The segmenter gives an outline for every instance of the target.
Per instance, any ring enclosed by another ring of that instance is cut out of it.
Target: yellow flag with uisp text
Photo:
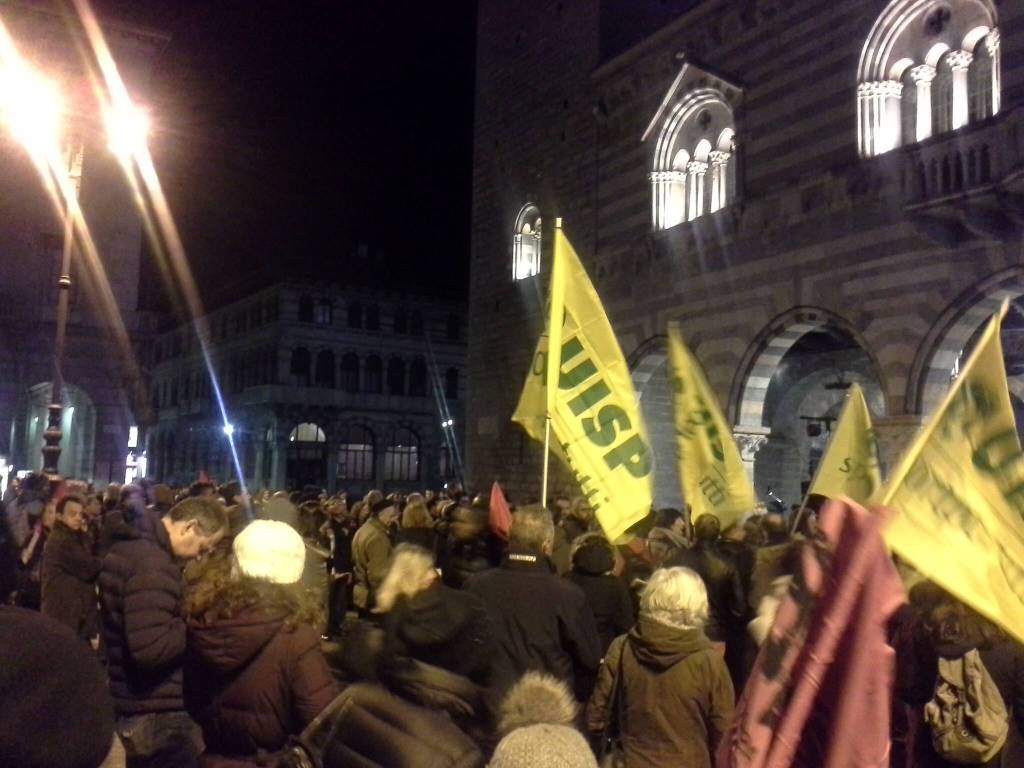
[[[729,427],[699,364],[684,344],[677,324],[671,321],[668,326],[668,350],[672,374],[677,448],[683,495],[691,510],[692,520],[696,521],[702,514],[709,513],[717,516],[723,529],[737,522],[745,515],[753,511],[755,504],[754,490]]]
[[[884,490],[878,494],[880,503],[894,512],[885,537],[893,551],[934,582],[1024,643],[1024,462],[1010,400],[999,333],[1001,313],[992,318],[943,402],[906,454]]]
[[[881,486],[881,476],[875,436],[868,407],[860,386],[854,382],[848,393],[847,399],[807,494],[816,494],[831,498],[845,496],[861,504],[866,504]]]
[[[599,297],[575,251],[560,227],[556,227],[554,249],[559,266],[554,269],[552,290],[563,289],[564,310],[559,311],[555,297],[553,317],[562,317],[562,326],[540,338],[513,420],[521,424],[532,438],[543,441],[547,402],[552,402],[550,414],[554,452],[562,454],[607,536],[614,541],[629,527],[645,517],[651,509],[652,456],[630,371]],[[549,364],[557,369],[557,391],[551,392],[547,386]],[[557,347],[551,341],[560,336],[561,342]],[[557,349],[558,355],[549,354],[551,348]]]

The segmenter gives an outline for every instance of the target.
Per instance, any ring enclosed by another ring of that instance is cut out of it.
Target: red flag
[[[495,481],[492,485],[489,508],[489,522],[492,531],[504,541],[508,542],[512,519],[510,509],[499,483]]]
[[[205,484],[212,483],[206,471],[201,469],[198,474],[197,482]]]
[[[830,502],[820,517],[821,536],[804,545],[800,566],[790,591],[786,594],[735,712],[733,723],[718,749],[717,768],[886,768],[889,764],[891,701],[896,652],[887,644],[886,621],[906,601],[902,585],[879,534],[885,519],[845,499]]]

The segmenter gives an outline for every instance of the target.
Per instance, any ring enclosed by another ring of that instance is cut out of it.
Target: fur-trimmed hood
[[[507,693],[501,705],[498,721],[498,732],[502,737],[516,729],[541,724],[572,725],[576,719],[578,708],[574,696],[566,684],[553,676],[537,672],[527,672]]]

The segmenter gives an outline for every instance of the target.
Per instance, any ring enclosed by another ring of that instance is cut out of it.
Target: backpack
[[[938,755],[949,762],[966,765],[982,764],[996,756],[1005,744],[1009,729],[1009,720],[1006,706],[998,689],[984,665],[977,650],[973,648],[961,657],[952,659],[939,658],[939,672],[933,697],[924,707],[924,720],[930,727],[933,748]]]
[[[333,700],[277,758],[274,768],[342,768],[346,766],[359,766],[363,768],[482,768],[486,760],[477,745],[447,717],[394,696],[379,685],[360,683],[348,687]]]

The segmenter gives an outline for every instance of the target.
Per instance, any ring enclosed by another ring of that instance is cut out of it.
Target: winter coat
[[[577,549],[573,557],[573,570],[565,577],[581,588],[593,613],[601,643],[602,654],[606,651],[614,638],[627,632],[634,624],[633,602],[627,588],[621,579],[610,574],[614,564],[611,545],[601,538],[586,540]],[[597,537],[603,534],[588,534]]]
[[[689,568],[698,574],[706,587],[710,612],[710,620],[705,630],[709,638],[716,641],[728,641],[742,634],[747,612],[746,600],[739,571],[730,559],[721,555],[714,546],[702,542],[693,548],[681,550],[665,564],[672,566],[681,566]]]
[[[111,546],[103,560],[99,580],[103,637],[107,651],[111,689],[119,716],[185,710],[182,695],[182,665],[186,642],[186,626],[182,611],[182,573],[173,556],[166,528],[158,521],[153,529],[154,539],[146,538],[132,526],[119,527],[114,531]]]
[[[392,544],[386,526],[375,516],[367,520],[356,532],[352,541],[353,581],[353,601],[357,607],[368,611],[374,607],[375,593],[385,578],[390,562]]]
[[[99,632],[99,621],[95,585],[101,566],[101,560],[90,553],[88,535],[73,530],[62,523],[57,521],[44,547],[42,569],[41,596],[41,612],[68,626],[83,640],[89,640]]]
[[[186,684],[188,711],[202,728],[206,750],[202,766],[235,765],[249,757],[256,766],[256,756],[260,751],[273,752],[283,748],[290,736],[299,734],[338,693],[338,687],[321,652],[317,633],[309,625],[290,626],[282,609],[272,613],[254,608],[241,611],[230,619],[216,619],[209,622],[195,619],[189,621]]]
[[[466,590],[482,599],[493,622],[497,642],[492,669],[492,682],[498,691],[504,691],[528,670],[546,672],[573,685],[576,670],[585,671],[597,669],[601,656],[601,648],[593,615],[580,587],[555,574],[547,557],[537,551],[512,550],[501,567],[475,574],[465,583]]]
[[[613,642],[598,675],[597,685],[587,708],[587,728],[593,733],[602,733],[615,711],[627,768],[654,766],[697,768],[712,768],[712,756],[730,721],[734,705],[734,691],[724,660],[714,650],[701,629],[675,629],[642,615],[633,630]],[[612,696],[616,677],[620,675],[621,706],[617,711]]]
[[[502,542],[494,535],[486,531],[470,539],[458,539],[450,535],[445,543],[439,562],[444,583],[452,588],[461,589],[468,579],[475,574],[497,567],[501,563],[503,546]]]
[[[399,653],[466,677],[480,684],[486,684],[494,648],[493,626],[487,611],[479,597],[464,591],[452,589],[435,581],[431,586],[410,598],[399,600],[383,620],[388,639],[386,654]]]

